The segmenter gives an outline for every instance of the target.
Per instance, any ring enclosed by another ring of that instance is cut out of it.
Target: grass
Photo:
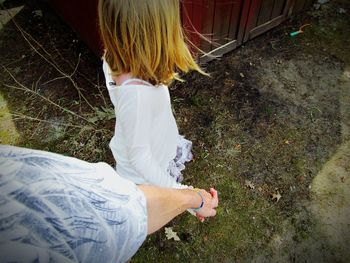
[[[280,82],[286,85],[298,84],[289,79],[283,79],[278,73],[286,69],[290,61],[304,59],[308,54],[313,57],[304,60],[318,61],[324,47],[329,51],[327,66],[339,69],[339,60],[349,64],[349,32],[348,21],[337,15],[331,23],[325,23],[334,10],[331,8],[320,13],[320,17],[314,18],[313,26],[300,37],[292,40],[281,35],[289,30],[288,25],[279,29],[273,48],[266,44],[271,36],[265,35],[208,67],[208,71],[212,71],[212,78],[206,78],[195,75],[184,76],[189,81],[171,86],[173,107],[181,133],[194,142],[195,161],[187,166],[184,174],[186,183],[205,188],[213,186],[219,190],[220,203],[217,216],[202,224],[187,212],[169,223],[178,234],[182,241],[167,240],[163,229],[150,236],[132,260],[132,262],[177,262],[181,261],[200,262],[231,262],[272,261],[275,253],[284,253],[289,260],[297,252],[294,248],[308,238],[313,230],[313,220],[303,206],[309,197],[309,183],[339,143],[337,108],[333,95],[326,92],[327,102],[319,101],[317,105],[310,103],[305,107],[286,101],[270,87],[265,93],[261,92],[263,86],[262,75],[266,74],[266,68],[261,61],[268,61]],[[19,53],[26,51],[25,56],[17,61],[11,57],[3,60],[1,76],[2,100],[8,105],[0,123],[12,113],[13,129],[18,134],[19,140],[10,143],[28,147],[57,152],[90,161],[104,161],[115,164],[108,146],[114,130],[114,112],[106,91],[95,72],[98,63],[92,62],[93,75],[83,73],[89,66],[88,55],[76,53],[59,54],[55,51],[68,52],[71,48],[44,47],[44,43],[51,43],[54,33],[48,32],[49,37],[40,41],[27,31],[19,31],[19,21],[17,26],[8,27],[0,35],[0,42],[4,43],[16,37],[15,42],[23,44]],[[278,191],[282,196],[281,201],[272,200],[271,196]],[[292,240],[287,245],[282,249],[278,243],[288,239]],[[72,57],[69,65],[61,57]],[[319,97],[316,88],[313,94],[303,95]],[[254,188],[246,186],[247,179],[253,184]],[[274,66],[274,57],[280,61]],[[299,24],[302,19],[298,18],[294,23]],[[68,36],[64,41],[64,45],[69,42]],[[45,31],[36,36],[45,35]],[[240,77],[241,71],[246,77]]]

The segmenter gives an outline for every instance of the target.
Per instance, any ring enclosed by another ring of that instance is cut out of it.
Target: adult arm
[[[212,217],[216,215],[216,208],[218,205],[218,198],[217,191],[211,187],[210,193],[202,189],[177,189],[163,188],[146,185],[140,185],[139,188],[145,195],[147,202],[148,224],[148,235],[156,231],[166,224],[176,216],[191,208],[196,208],[200,206],[202,202],[201,195],[203,198],[203,207],[197,211],[197,215],[199,218]]]

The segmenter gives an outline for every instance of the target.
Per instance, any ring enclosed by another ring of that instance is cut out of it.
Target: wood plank
[[[100,57],[103,53],[102,43],[100,39],[98,24],[97,5],[99,1],[93,0],[83,1],[51,0],[47,2],[56,10],[56,11],[79,35],[82,40]],[[81,10],[82,6],[84,7],[84,12],[77,12],[77,10]]]
[[[216,59],[220,57],[228,52],[233,50],[237,48],[238,46],[238,42],[237,40],[233,40],[233,41],[227,43],[211,51],[207,54],[203,55],[199,58],[200,63],[203,64],[208,62],[214,59]]]
[[[310,8],[314,3],[316,1],[312,0],[306,0],[304,6],[304,10],[306,10]]]
[[[191,38],[191,31],[192,27],[191,23],[192,9],[192,2],[188,0],[183,0],[185,1],[181,1],[181,11],[182,23],[183,29],[187,37],[192,41]]]
[[[234,2],[232,7],[230,21],[229,33],[228,34],[229,41],[231,41],[238,38],[239,29],[240,19],[242,19],[241,15],[243,10],[243,1],[236,1],[238,2]]]
[[[213,24],[214,20],[215,5],[214,1],[204,1],[202,9],[203,7],[205,15],[203,18],[202,25],[202,29],[201,33],[205,39],[202,38],[200,42],[200,48],[205,52],[209,52],[212,48],[212,44],[211,42],[213,38]]]
[[[294,5],[293,8],[293,13],[296,13],[302,11],[304,6],[304,1],[306,0],[296,0]]]
[[[244,42],[248,40],[249,38],[249,32],[257,26],[258,17],[260,8],[262,4],[262,0],[252,0],[250,4],[250,8],[247,20],[246,29],[245,27],[245,32],[243,40]]]
[[[285,5],[286,5],[286,0],[275,0],[273,9],[271,17],[273,20],[276,16],[277,17],[283,14],[283,10]]]
[[[248,40],[248,32],[246,35],[248,24],[248,19],[250,11],[251,4],[252,0],[244,0],[243,3],[242,12],[241,10],[240,18],[238,34],[237,38],[238,44],[239,45]]]
[[[257,26],[261,25],[267,22],[271,19],[271,16],[274,4],[274,0],[263,0],[262,3],[259,14],[258,19]]]
[[[195,37],[195,43],[194,43],[197,47],[201,48],[202,41],[202,37],[201,36],[203,33],[203,23],[206,19],[207,16],[206,11],[204,0],[192,0],[192,20],[191,18],[192,24],[192,28],[193,34]]]
[[[274,19],[267,22],[266,23],[259,26],[255,28],[249,32],[249,39],[251,39],[273,28],[280,24],[280,23],[284,21],[285,18],[282,14],[281,16],[274,18]]]
[[[232,1],[224,0],[216,0],[215,3],[215,9],[213,31],[213,41],[219,44],[223,44],[227,43],[229,31],[230,21],[232,6]]]
[[[293,12],[293,8],[295,0],[287,0],[284,8],[283,13],[284,17],[286,17],[286,18],[291,16]]]

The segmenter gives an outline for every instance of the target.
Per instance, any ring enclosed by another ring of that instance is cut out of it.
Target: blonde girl
[[[110,97],[114,105],[117,118],[115,130],[115,134],[110,143],[110,147],[117,163],[116,169],[120,175],[138,184],[149,184],[166,187],[177,188],[187,187],[179,183],[182,179],[181,171],[184,167],[184,163],[192,159],[191,148],[191,142],[179,135],[177,125],[172,112],[168,86],[177,76],[177,71],[187,72],[193,70],[205,74],[195,62],[185,42],[181,24],[178,0],[100,0],[98,8],[100,30],[105,50],[103,58],[103,68]]]

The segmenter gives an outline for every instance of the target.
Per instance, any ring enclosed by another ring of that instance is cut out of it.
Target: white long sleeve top
[[[175,158],[179,137],[177,125],[171,107],[170,96],[168,88],[166,85],[154,86],[147,82],[141,82],[144,84],[126,84],[126,82],[119,86],[114,85],[109,66],[104,59],[103,66],[107,88],[116,113],[116,119],[115,134],[110,143],[110,147],[117,163],[116,167],[117,173],[121,176],[130,180],[137,184],[150,184],[164,187],[179,188],[185,188],[186,186],[180,184],[167,172],[169,162]]]

